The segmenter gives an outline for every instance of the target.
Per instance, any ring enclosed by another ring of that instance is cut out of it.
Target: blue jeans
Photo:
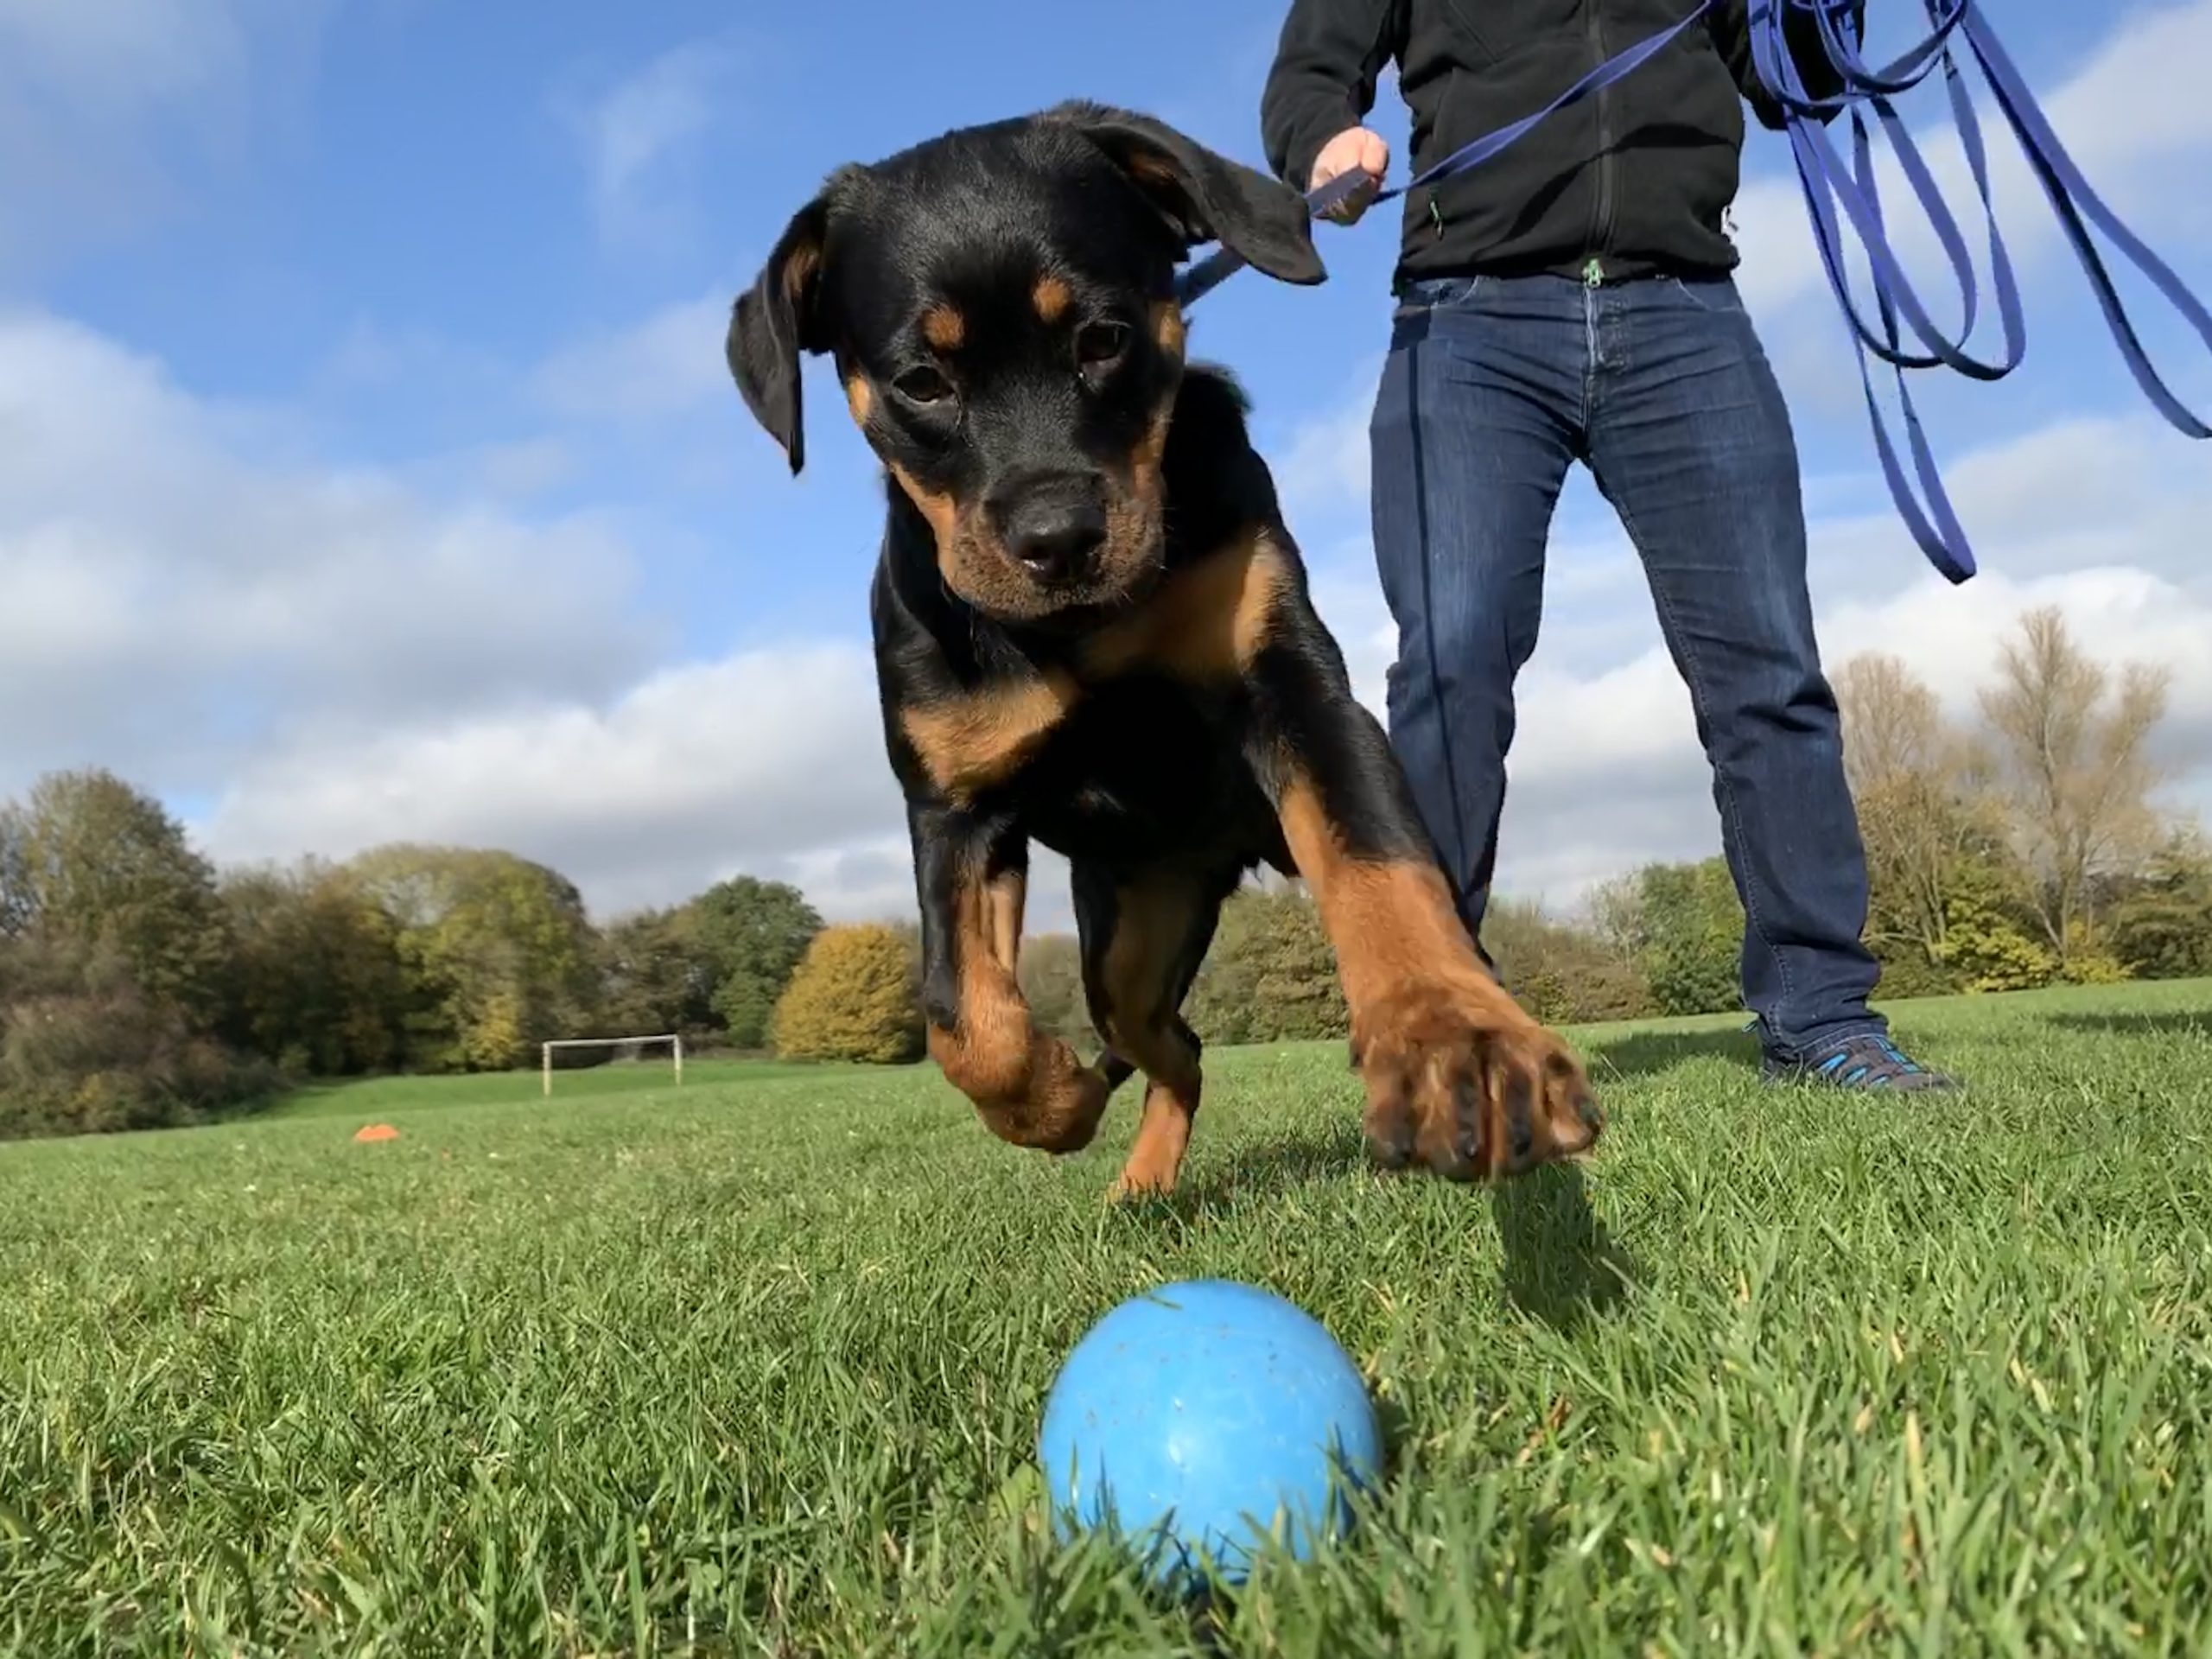
[[[1568,277],[1482,277],[1422,283],[1402,296],[1371,425],[1373,537],[1384,595],[1398,626],[1398,652],[1388,681],[1389,729],[1471,931],[1478,936],[1493,875],[1507,753],[1516,728],[1514,681],[1537,644],[1548,525],[1570,462],[1586,461],[1641,556],[1668,650],[1691,693],[1698,735],[1711,764],[1725,855],[1746,913],[1741,983],[1769,1052],[1792,1056],[1853,1032],[1885,1028],[1867,1006],[1879,969],[1860,940],[1868,899],[1864,849],[1844,772],[1838,708],[1821,666],[1807,582],[1806,534],[1794,436],[1780,391],[1732,280],[1658,277],[1592,288]]]

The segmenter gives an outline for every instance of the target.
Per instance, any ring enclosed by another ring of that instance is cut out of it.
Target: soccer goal
[[[666,1045],[671,1052],[675,1085],[683,1085],[683,1046],[680,1033],[653,1035],[548,1040],[542,1044],[543,1093],[548,1097],[552,1094],[554,1067],[553,1056],[556,1049],[613,1048],[629,1051],[623,1058],[637,1058],[648,1046]]]

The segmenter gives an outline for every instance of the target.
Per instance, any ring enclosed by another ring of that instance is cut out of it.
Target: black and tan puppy
[[[843,168],[791,220],[733,315],[727,353],[746,404],[801,467],[801,353],[832,355],[853,416],[887,471],[888,522],[872,596],[874,647],[890,760],[906,796],[919,894],[931,1052],[998,1136],[1058,1154],[1090,1142],[1115,1088],[1141,1070],[1149,1088],[1119,1192],[1165,1192],[1174,1184],[1200,1097],[1200,1043],[1179,1014],[1228,894],[1262,862],[1308,882],[1338,956],[1373,1147],[1393,1166],[1417,1160],[1457,1179],[1508,1175],[1589,1147],[1602,1122],[1577,1061],[1510,1000],[1475,956],[1379,724],[1353,697],[1339,650],[1316,613],[1267,467],[1249,442],[1242,395],[1224,372],[1187,364],[1173,270],[1192,246],[1217,239],[1280,281],[1313,284],[1324,277],[1300,197],[1149,118],[1077,103],[1027,118],[955,131],[871,166]],[[1015,980],[1031,841],[1071,859],[1087,998],[1106,1051],[1094,1068],[1033,1025]]]

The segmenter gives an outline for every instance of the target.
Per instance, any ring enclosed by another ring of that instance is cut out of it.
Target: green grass
[[[664,1088],[537,1100],[525,1079],[324,1092],[302,1114],[194,1131],[0,1147],[0,1652],[463,1654],[2205,1654],[2212,1634],[2212,984],[1904,1006],[1900,1031],[1974,1084],[1964,1101],[1763,1090],[1728,1021],[1582,1033],[1613,1117],[1595,1163],[1489,1194],[1368,1172],[1340,1046],[1219,1054],[1182,1196],[1129,1212],[1101,1205],[1132,1125],[1133,1094],[1093,1151],[1062,1163],[1000,1147],[932,1073],[721,1074]],[[1094,1318],[1163,1278],[1224,1274],[1275,1287],[1324,1317],[1374,1380],[1394,1445],[1390,1478],[1355,1537],[1310,1567],[1272,1559],[1211,1626],[1149,1601],[1108,1554],[1041,1542],[1023,1475],[1054,1365]],[[372,1119],[404,1130],[380,1146],[350,1140]]]
[[[667,1096],[689,1099],[694,1089],[723,1089],[784,1078],[804,1078],[817,1084],[860,1074],[863,1068],[812,1065],[757,1059],[686,1059],[682,1096],[676,1095],[671,1063],[664,1057],[555,1071],[550,1103],[543,1094],[543,1075],[537,1070],[442,1077],[391,1077],[358,1082],[319,1084],[302,1090],[274,1105],[265,1115],[271,1117],[364,1117],[386,1112],[536,1102],[548,1110],[619,1096]]]

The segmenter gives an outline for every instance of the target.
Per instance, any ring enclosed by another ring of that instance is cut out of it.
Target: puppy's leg
[[[1072,865],[1072,883],[1086,994],[1093,1020],[1111,1053],[1143,1070],[1148,1083],[1138,1134],[1113,1192],[1117,1198],[1173,1190],[1201,1096],[1200,1041],[1179,1013],[1211,940],[1223,898],[1234,881],[1175,866],[1119,874],[1079,860]]]
[[[930,1052],[949,1080],[973,1102],[990,1131],[1013,1144],[1059,1154],[1078,1150],[1092,1140],[1114,1086],[1130,1073],[1125,1065],[1085,1068],[1068,1044],[1036,1028],[1015,978],[1027,876],[1027,842],[1016,829],[950,810],[916,805],[909,812],[921,909],[925,1007]]]
[[[1247,674],[1258,714],[1253,763],[1278,811],[1283,838],[1298,871],[1313,888],[1337,957],[1351,1015],[1352,1052],[1367,1091],[1366,1131],[1380,1158],[1395,1167],[1416,1160],[1452,1179],[1491,1179],[1586,1150],[1604,1127],[1582,1067],[1561,1041],[1528,1016],[1483,967],[1456,910],[1409,790],[1377,721],[1352,696],[1340,653],[1300,589],[1286,588]]]

